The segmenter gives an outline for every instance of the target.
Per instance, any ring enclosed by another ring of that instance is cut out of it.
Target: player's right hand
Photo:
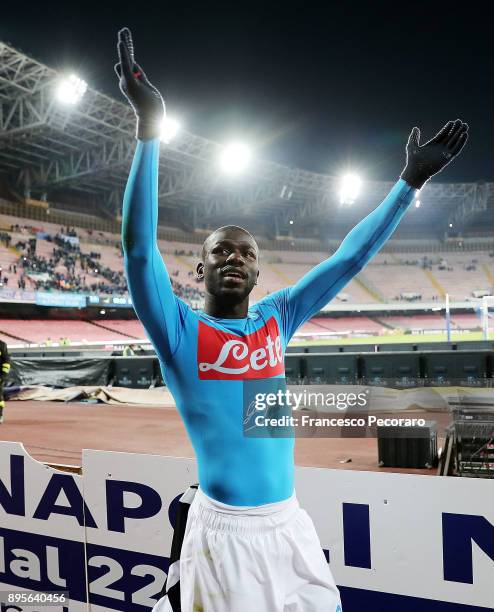
[[[134,49],[131,32],[128,28],[122,28],[118,33],[118,42],[117,46],[119,61],[115,66],[115,70],[119,78],[119,85],[120,89],[131,105],[137,117],[137,138],[143,140],[149,140],[160,136],[162,122],[165,115],[165,108],[163,100],[158,90],[150,83],[142,69],[134,60]]]

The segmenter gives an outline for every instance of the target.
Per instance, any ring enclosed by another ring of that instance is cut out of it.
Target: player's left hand
[[[418,127],[413,128],[406,147],[407,161],[406,166],[401,175],[402,179],[415,188],[421,189],[425,182],[438,173],[454,159],[461,151],[465,145],[468,137],[468,125],[459,119],[449,122],[430,140],[423,145],[419,145],[420,131]]]

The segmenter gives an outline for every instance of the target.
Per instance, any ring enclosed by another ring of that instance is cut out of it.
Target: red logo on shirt
[[[239,336],[227,333],[199,321],[198,354],[198,373],[199,379],[239,380],[274,377],[284,372],[283,358],[280,333],[276,319],[272,316],[263,327],[246,336]]]

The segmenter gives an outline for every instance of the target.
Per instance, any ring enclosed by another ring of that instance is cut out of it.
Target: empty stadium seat
[[[128,336],[125,336],[115,331],[105,329],[86,321],[68,319],[66,320],[59,320],[33,319],[29,320],[11,319],[0,319],[0,330],[10,335],[14,338],[19,338],[26,342],[30,343],[43,344],[49,336],[55,344],[60,337],[68,337],[72,342],[91,341],[128,340]]]

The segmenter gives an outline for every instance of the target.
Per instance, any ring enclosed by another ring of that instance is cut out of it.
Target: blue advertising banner
[[[83,476],[59,472],[33,460],[19,443],[0,442],[0,590],[70,591],[70,611],[101,612],[105,611],[146,612],[153,608],[165,583],[172,533],[173,510],[177,498],[197,477],[195,460],[149,455],[87,450],[83,451]],[[493,610],[494,556],[494,486],[489,480],[305,468],[296,468],[297,497],[314,522],[333,575],[340,588],[344,612],[424,612],[479,612]]]

